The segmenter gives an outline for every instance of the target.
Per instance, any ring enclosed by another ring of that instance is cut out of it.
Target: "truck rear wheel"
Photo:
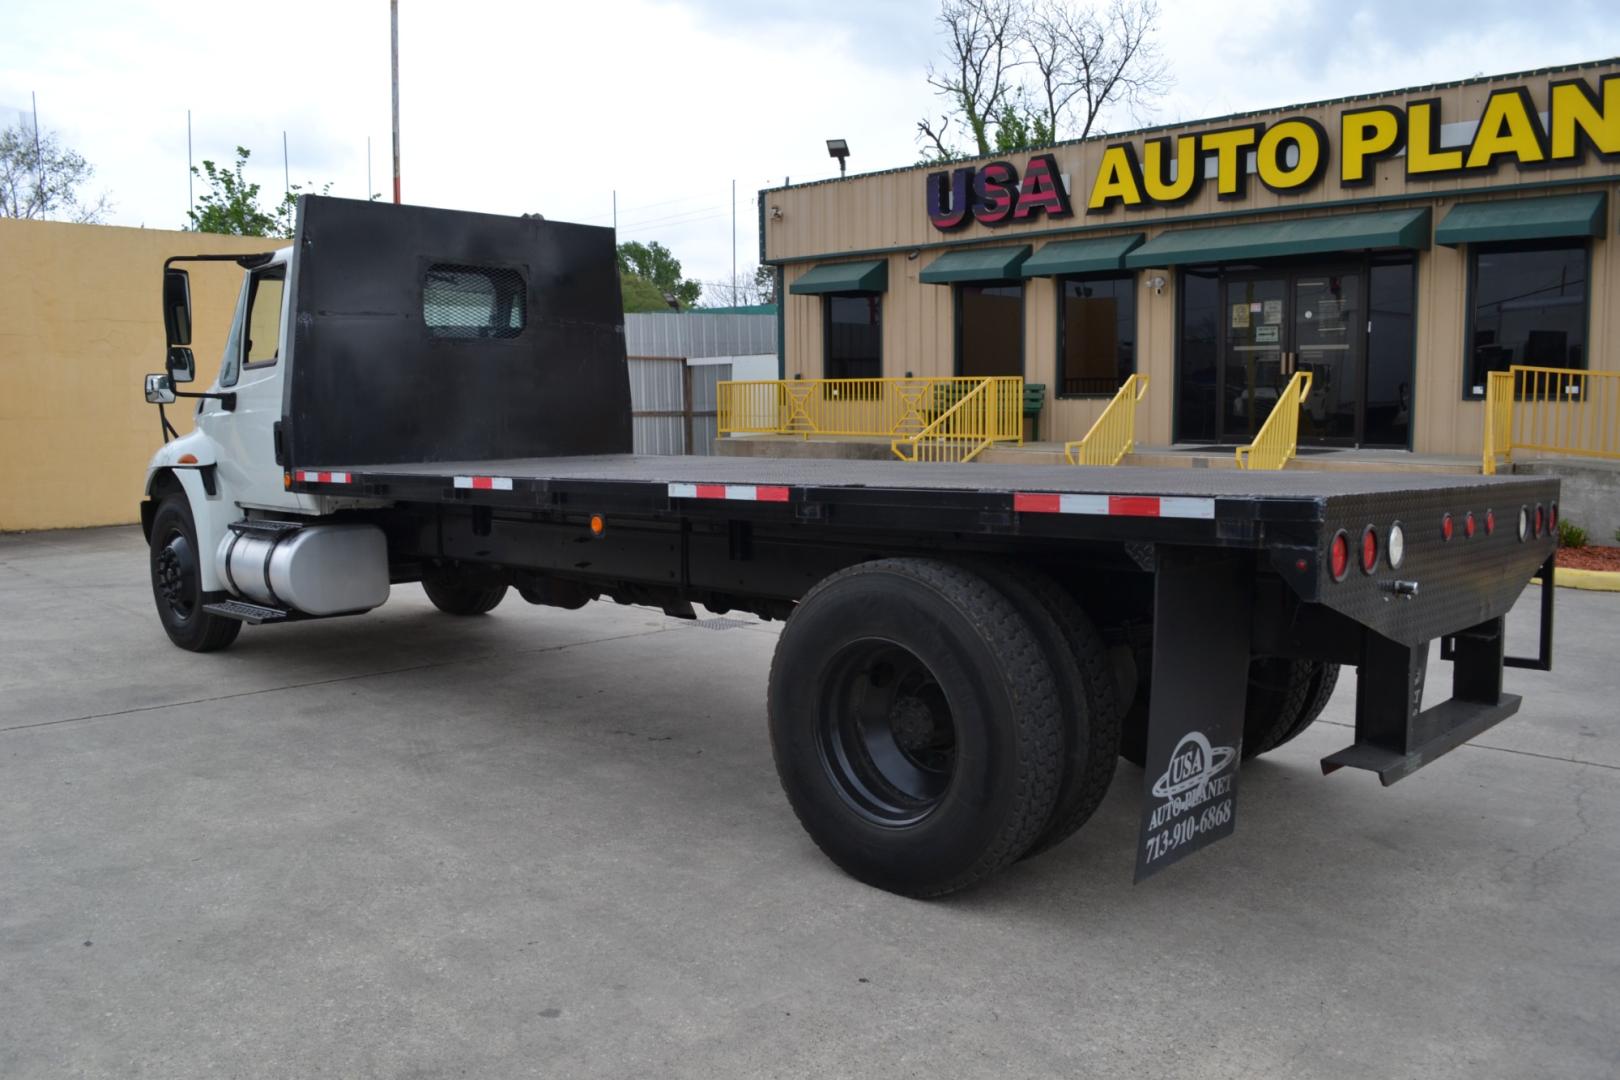
[[[1294,739],[1319,717],[1333,694],[1340,674],[1340,665],[1332,662],[1315,662],[1305,706],[1291,727],[1267,749],[1275,749]]]
[[[862,882],[904,895],[926,897],[946,894],[977,882],[1016,860],[1047,827],[1057,798],[1064,754],[1057,690],[1043,649],[1025,616],[982,575],[939,561],[905,558],[870,562],[839,572],[813,588],[797,607],[779,639],[769,679],[769,729],[777,770],[790,804],[811,838],[833,862]]]
[[[1337,678],[1337,665],[1309,660],[1259,656],[1251,661],[1246,702],[1241,758],[1246,761],[1276,748],[1295,736],[1319,715],[1327,699],[1324,695],[1318,704],[1316,697],[1325,683],[1328,696]],[[1126,719],[1121,745],[1121,757],[1140,767],[1145,763],[1149,700],[1146,690],[1148,681],[1145,675],[1136,700]],[[1331,681],[1323,672],[1332,667]]]
[[[424,573],[421,584],[430,601],[443,613],[461,616],[472,616],[486,614],[501,603],[509,588],[505,583],[488,584],[468,577],[462,573],[450,568],[433,568]]]
[[[194,652],[210,652],[225,648],[233,642],[240,632],[242,624],[237,620],[214,615],[203,610],[204,600],[199,562],[207,555],[199,550],[194,520],[185,493],[176,491],[162,500],[152,520],[149,563],[155,603],[160,620],[170,640],[179,647]]]
[[[1013,563],[995,563],[984,566],[985,575],[1010,598],[1036,633],[1054,675],[1062,720],[1064,764],[1056,805],[1050,821],[1022,857],[1027,858],[1042,853],[1071,836],[1091,817],[1106,795],[1116,768],[1120,747],[1121,720],[1117,701],[1116,675],[1099,632],[1072,595],[1048,575]]]

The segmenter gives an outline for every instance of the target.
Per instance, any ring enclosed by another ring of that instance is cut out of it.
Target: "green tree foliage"
[[[105,193],[92,201],[80,200],[78,190],[94,175],[94,168],[77,152],[62,146],[57,132],[42,130],[36,136],[32,126],[19,124],[0,132],[0,216],[25,219],[57,219],[78,222],[100,222],[110,207]]]
[[[207,182],[208,189],[198,200],[198,208],[188,212],[190,231],[249,236],[291,236],[296,222],[296,199],[306,186],[294,184],[274,207],[268,211],[259,206],[260,185],[246,181],[243,170],[252,153],[246,147],[237,146],[234,168],[223,168],[205,159],[200,170],[192,168],[193,174]],[[326,183],[319,191],[325,195],[333,185]]]
[[[621,269],[620,276],[623,310],[627,313],[654,312],[670,312],[672,308],[659,287],[642,275]]]
[[[655,286],[661,294],[674,300],[680,310],[686,310],[696,304],[702,292],[702,285],[696,280],[683,278],[681,264],[666,247],[655,241],[648,245],[633,241],[619,244],[617,254],[621,275],[636,275]]]

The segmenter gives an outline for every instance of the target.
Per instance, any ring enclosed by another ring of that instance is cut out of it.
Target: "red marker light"
[[[1485,529],[1486,535],[1493,535],[1496,523],[1495,519],[1494,510],[1488,509],[1485,516]]]
[[[1557,530],[1558,516],[1557,503],[1551,503],[1549,507],[1548,527],[1550,532]]]
[[[1332,579],[1336,581],[1342,581],[1348,572],[1350,560],[1350,552],[1348,539],[1345,531],[1341,530],[1334,537],[1330,547],[1330,568]]]
[[[1452,516],[1449,512],[1443,515],[1441,530],[1443,540],[1448,541],[1453,538],[1454,530],[1454,524]]]
[[[1379,551],[1377,533],[1372,525],[1368,525],[1364,531],[1361,540],[1361,568],[1365,574],[1372,574],[1377,566]]]
[[[1464,521],[1464,533],[1466,538],[1472,538],[1476,532],[1476,518],[1472,511],[1466,513]]]
[[[1541,538],[1545,525],[1545,510],[1543,506],[1538,504],[1535,510],[1533,525],[1533,535],[1537,538]]]

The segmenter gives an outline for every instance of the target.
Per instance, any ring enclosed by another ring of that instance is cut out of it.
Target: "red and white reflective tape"
[[[1023,513],[1048,513],[1105,516],[1212,519],[1215,515],[1215,500],[1210,498],[1085,494],[1039,493],[1014,493],[1014,510]]]
[[[474,476],[454,476],[453,481],[453,486],[458,489],[511,491],[513,487],[513,479],[504,477]]]
[[[789,488],[783,486],[703,484],[669,483],[668,494],[671,498],[776,502],[789,502]]]
[[[295,478],[299,483],[347,484],[351,482],[351,474],[344,472],[329,472],[300,470],[295,473]]]

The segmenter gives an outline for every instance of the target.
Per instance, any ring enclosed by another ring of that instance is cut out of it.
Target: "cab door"
[[[284,508],[300,506],[300,497],[285,490],[282,467],[276,461],[276,425],[282,415],[282,383],[288,315],[287,263],[280,260],[248,272],[220,370],[219,390],[236,394],[235,410],[226,411],[223,402],[207,399],[200,403],[196,425],[220,446],[219,474],[224,487],[241,504],[261,507]]]

